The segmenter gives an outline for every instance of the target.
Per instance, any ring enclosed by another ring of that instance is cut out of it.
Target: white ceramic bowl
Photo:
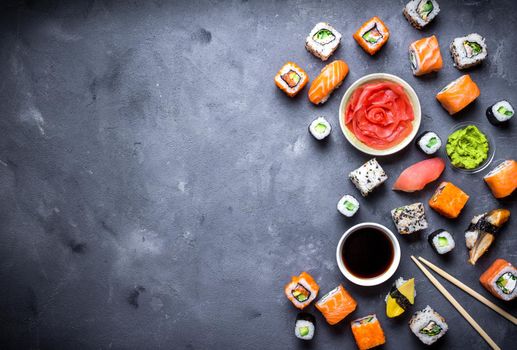
[[[336,253],[336,258],[338,266],[343,275],[350,281],[358,285],[365,286],[373,286],[381,284],[391,278],[396,271],[400,263],[401,252],[399,243],[394,233],[383,225],[371,222],[367,222],[358,224],[348,229],[342,236],[337,246]],[[372,228],[382,231],[389,239],[393,246],[394,255],[393,260],[389,268],[381,275],[371,278],[359,278],[350,273],[343,262],[342,251],[344,243],[348,236],[354,232],[364,228]]]
[[[391,155],[405,148],[414,138],[418,132],[421,121],[421,106],[417,95],[413,88],[404,80],[394,75],[383,73],[374,73],[362,77],[353,83],[346,91],[341,101],[339,112],[339,120],[342,131],[348,141],[357,149],[369,155],[380,156]],[[356,89],[360,86],[366,83],[370,83],[376,81],[389,81],[394,82],[403,87],[408,97],[413,108],[414,117],[413,124],[413,130],[407,137],[398,144],[388,149],[380,150],[372,148],[361,142],[346,126],[344,120],[344,114],[349,100]]]

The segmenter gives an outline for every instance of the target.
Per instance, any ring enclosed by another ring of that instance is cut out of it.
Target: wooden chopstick
[[[497,350],[501,350],[500,348],[488,335],[470,315],[432,274],[413,256],[410,257],[414,262],[422,271],[430,281],[445,297],[470,324],[482,337],[489,345],[492,349]]]
[[[430,268],[441,276],[467,293],[499,314],[507,319],[515,325],[517,325],[517,318],[512,315],[501,308],[489,300],[454,277],[432,263],[421,257],[418,257],[418,259]]]

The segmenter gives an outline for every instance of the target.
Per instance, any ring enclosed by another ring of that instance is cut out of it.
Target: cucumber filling
[[[317,133],[321,134],[325,133],[326,129],[327,129],[327,127],[326,125],[322,123],[318,123],[314,128]]]
[[[420,2],[418,6],[417,11],[420,17],[425,21],[433,10],[434,8],[432,1],[426,0],[424,0]]]
[[[313,35],[313,40],[322,45],[325,45],[335,40],[335,36],[332,31],[329,30],[324,28],[325,29],[321,29]]]
[[[289,87],[292,88],[296,87],[299,83],[301,79],[301,77],[297,72],[293,70],[289,70],[289,71],[281,76],[282,80],[284,80]]]
[[[431,148],[435,146],[437,143],[438,145],[438,139],[435,137],[431,137],[426,145],[426,147]]]
[[[367,324],[373,321],[374,317],[372,316],[368,316],[366,317],[365,317],[357,321],[358,324],[361,325]]]
[[[464,44],[465,51],[468,58],[474,57],[482,52],[482,48],[481,45],[475,42],[467,41],[465,41]]]
[[[513,111],[509,110],[503,106],[502,106],[497,109],[497,112],[502,115],[511,116],[513,115]]]
[[[511,294],[514,290],[516,286],[516,283],[517,277],[510,272],[507,272],[499,277],[496,282],[496,284],[501,291],[505,294]]]
[[[439,237],[438,240],[438,246],[441,247],[446,247],[448,244],[448,239],[444,237]]]
[[[346,200],[344,203],[345,208],[350,211],[356,210],[355,209],[356,207],[354,203],[351,202]]]
[[[304,302],[310,298],[311,292],[301,284],[297,284],[295,288],[292,290],[292,294],[296,299],[296,300],[300,302]]]
[[[309,333],[309,327],[301,327],[299,330],[300,335],[303,336],[307,336]]]
[[[375,25],[369,30],[363,34],[362,38],[366,41],[371,44],[375,44],[376,43],[383,38],[383,36],[380,32],[377,27],[377,24],[373,24]]]
[[[419,333],[430,336],[435,336],[439,334],[442,330],[442,329],[436,322],[432,321],[430,321],[424,328],[420,329]]]

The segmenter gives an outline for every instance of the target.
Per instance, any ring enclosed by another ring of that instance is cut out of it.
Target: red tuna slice
[[[429,183],[434,181],[439,178],[445,168],[445,163],[443,159],[439,158],[433,158],[418,162],[405,169],[400,175],[393,186],[393,190],[398,190],[406,192],[412,192],[421,190]]]

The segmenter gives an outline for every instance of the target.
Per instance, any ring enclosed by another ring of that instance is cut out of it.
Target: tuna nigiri
[[[443,64],[442,58],[439,45],[437,38],[434,36],[423,38],[412,43],[409,48],[409,54],[413,75],[418,76],[433,72],[438,71],[442,68]]]
[[[467,74],[451,82],[436,95],[437,100],[440,102],[444,109],[446,109],[450,115],[452,115],[460,111],[476,99],[480,95],[480,91],[478,87],[468,74]]]
[[[341,85],[349,70],[348,65],[342,60],[336,60],[323,68],[320,74],[315,78],[310,87],[308,94],[309,100],[314,104],[322,104],[326,102],[331,93]]]
[[[445,168],[445,162],[440,158],[433,158],[418,162],[405,169],[400,175],[393,186],[393,190],[397,190],[407,192],[412,192],[421,190],[429,183],[436,180],[442,173]]]
[[[510,195],[517,187],[517,162],[514,160],[506,160],[500,164],[494,169],[487,174],[484,178],[484,180],[490,188],[495,198],[503,198]]]
[[[356,309],[357,303],[352,297],[344,288],[341,284],[340,285],[328,293],[321,299],[316,303],[316,308],[322,313],[326,320],[330,325],[336,324],[342,320],[348,315]]]

